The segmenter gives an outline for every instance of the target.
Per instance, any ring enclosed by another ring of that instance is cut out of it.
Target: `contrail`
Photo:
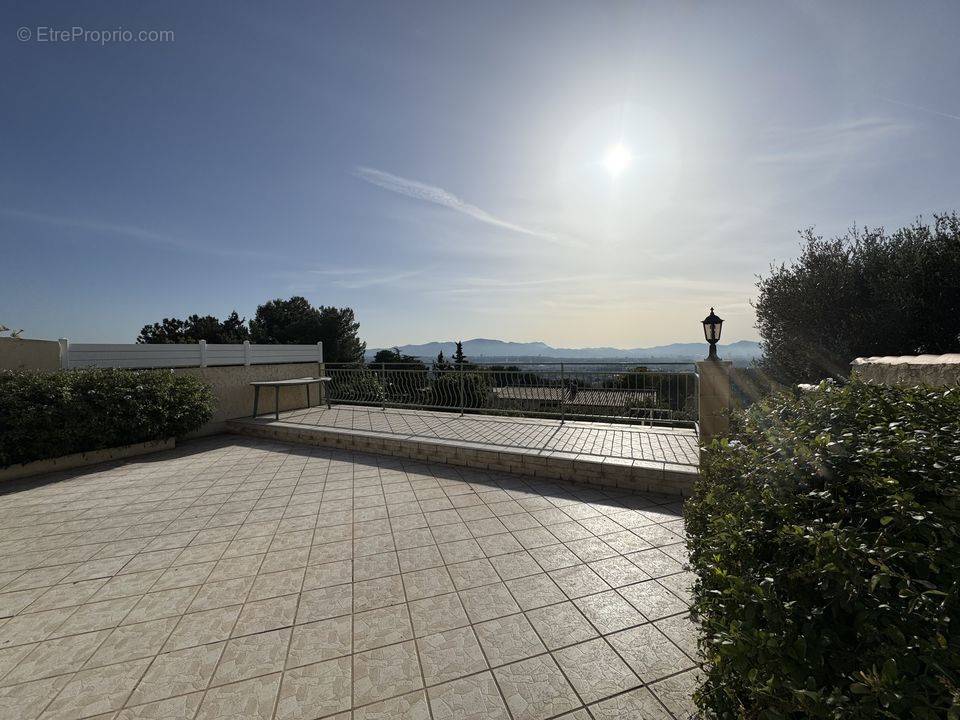
[[[485,223],[525,235],[551,240],[558,240],[555,235],[538,230],[528,228],[497,217],[441,188],[410,179],[398,176],[376,169],[360,166],[354,172],[355,176],[367,182],[387,190],[416,199],[445,207]]]

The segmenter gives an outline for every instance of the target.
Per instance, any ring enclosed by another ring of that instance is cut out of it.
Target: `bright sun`
[[[632,157],[629,149],[621,143],[608,147],[603,162],[606,169],[611,176],[616,177],[620,175],[630,165]]]

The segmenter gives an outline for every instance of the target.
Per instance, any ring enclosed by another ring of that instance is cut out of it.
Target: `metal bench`
[[[261,387],[273,387],[275,391],[275,418],[279,421],[279,391],[281,387],[288,386],[304,386],[306,390],[307,407],[310,408],[310,386],[330,382],[332,378],[324,376],[315,378],[309,377],[270,381],[257,381],[249,383],[254,387],[255,392],[254,397],[253,418],[256,418],[258,413],[259,397]],[[327,407],[331,408],[329,392],[327,394]]]

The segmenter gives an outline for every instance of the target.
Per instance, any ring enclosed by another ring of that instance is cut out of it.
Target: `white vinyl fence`
[[[71,343],[66,339],[60,339],[60,366],[65,369],[93,367],[108,368],[161,368],[272,364],[311,362],[323,362],[323,344],[307,345],[252,344],[248,342],[240,344],[213,344],[202,341],[198,344],[103,344]]]

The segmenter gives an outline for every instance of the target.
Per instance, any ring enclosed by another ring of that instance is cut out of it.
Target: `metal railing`
[[[652,366],[618,362],[528,362],[503,364],[349,363],[326,363],[324,373],[332,379],[327,389],[333,403],[400,408],[414,408],[468,413],[584,420],[693,427],[698,419],[698,380],[693,363],[658,363]]]

